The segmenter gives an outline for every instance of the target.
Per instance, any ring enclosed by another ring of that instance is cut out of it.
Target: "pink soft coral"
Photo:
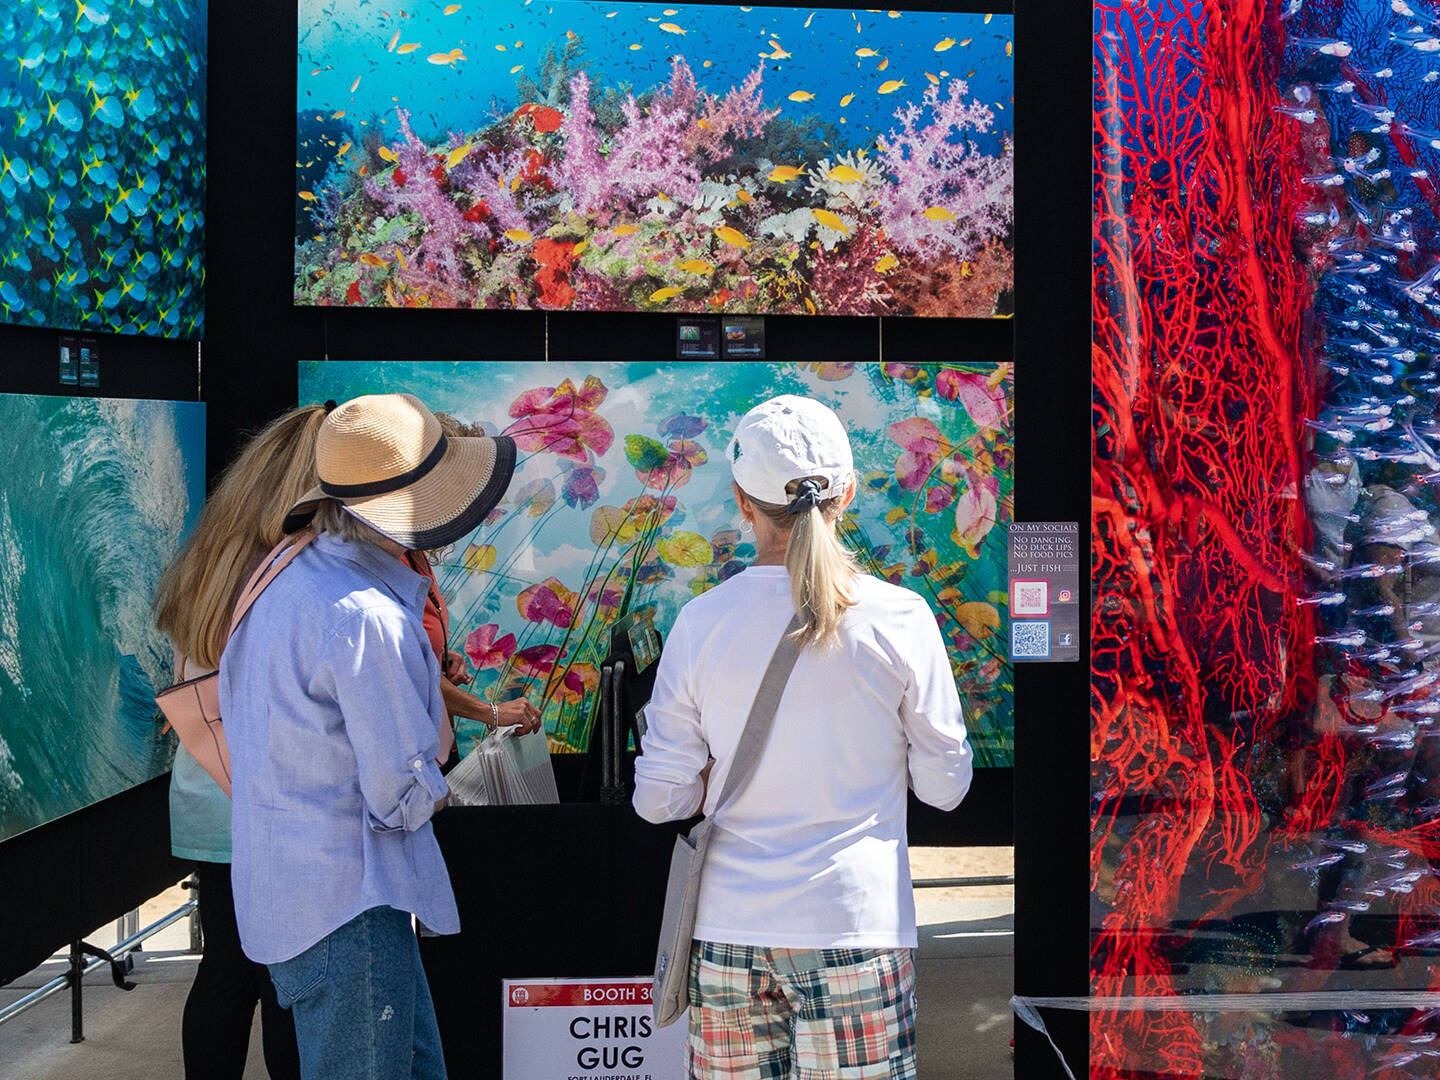
[[[818,314],[876,315],[885,313],[885,282],[881,272],[874,269],[886,252],[886,244],[875,228],[862,224],[843,249],[838,247],[829,252],[819,249],[813,252],[810,279]]]
[[[732,87],[723,99],[709,94],[702,95],[701,115],[687,134],[687,156],[703,155],[712,160],[719,160],[732,152],[731,139],[762,136],[768,122],[780,113],[780,108],[769,110],[764,109],[761,85],[764,69],[761,64],[755,68],[738,87]],[[671,83],[683,74],[694,85],[693,76],[683,58],[677,57]]]
[[[397,109],[403,141],[394,170],[366,182],[366,193],[383,207],[387,214],[409,211],[417,215],[423,224],[418,243],[408,254],[407,269],[397,276],[405,284],[450,297],[452,301],[462,298],[469,291],[459,257],[460,249],[473,231],[444,182],[437,177],[437,163],[427,147],[411,130],[408,110]]]
[[[920,100],[896,112],[901,127],[886,134],[880,147],[881,162],[895,182],[880,204],[887,235],[897,249],[932,258],[947,255],[969,258],[988,240],[1008,231],[1013,215],[1013,146],[1007,138],[999,155],[982,154],[965,133],[986,133],[995,118],[990,108],[973,99],[967,102],[968,86],[963,79],[950,80],[945,99],[941,101],[939,85],[928,86]],[[930,122],[921,124],[928,110]]]
[[[551,167],[559,188],[569,193],[578,212],[586,215],[614,205],[618,196],[632,201],[663,192],[682,203],[693,200],[699,192],[701,159],[718,160],[732,153],[731,140],[760,135],[779,110],[765,110],[760,86],[764,68],[758,68],[722,98],[701,91],[685,59],[676,56],[668,83],[655,93],[644,112],[632,95],[620,105],[625,124],[612,134],[608,153],[601,153],[602,132],[597,129],[589,102],[590,84],[587,74],[578,71],[570,80],[570,103],[559,131],[564,139],[564,153]]]
[[[604,157],[600,153],[600,134],[595,128],[589,103],[590,83],[587,75],[582,71],[575,74],[570,81],[570,102],[559,130],[564,139],[564,153],[552,168],[558,181],[558,187],[570,193],[576,210],[581,213],[592,213],[604,207],[611,190]]]
[[[465,172],[456,171],[451,177],[468,176],[467,184],[474,204],[484,201],[487,211],[484,221],[475,223],[473,231],[483,239],[494,239],[507,230],[540,231],[527,217],[512,181],[526,169],[528,147],[517,147],[486,155],[476,155],[467,163]]]
[[[684,155],[686,133],[694,124],[688,111],[653,107],[643,114],[633,96],[628,96],[620,107],[627,123],[614,137],[606,163],[606,170],[613,189],[631,198],[652,196],[660,190],[683,202],[690,202],[699,192],[700,173],[695,160]]]

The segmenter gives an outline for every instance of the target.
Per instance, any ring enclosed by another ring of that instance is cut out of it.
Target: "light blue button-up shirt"
[[[430,823],[435,804],[448,790],[435,762],[443,713],[439,666],[421,623],[428,581],[379,548],[321,535],[286,568],[259,598],[223,652],[219,681],[220,704],[232,761],[232,876],[239,933],[245,953],[259,963],[289,960],[370,907],[387,905],[414,914],[435,933],[458,933],[459,920],[449,876]]]

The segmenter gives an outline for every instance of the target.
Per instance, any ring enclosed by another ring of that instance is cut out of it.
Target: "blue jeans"
[[[445,1080],[446,1074],[436,1018],[409,915],[387,906],[366,910],[294,958],[268,966],[280,1005],[293,1011],[303,1079],[314,1080]]]

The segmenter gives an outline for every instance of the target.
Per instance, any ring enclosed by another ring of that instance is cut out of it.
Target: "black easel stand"
[[[630,727],[625,710],[625,685],[626,665],[624,660],[616,660],[602,667],[600,714],[598,718],[598,731],[600,738],[600,752],[603,765],[600,798],[603,805],[620,806],[627,802],[630,786],[626,777],[625,759]]]
[[[71,993],[72,1044],[83,1042],[85,1038],[83,1018],[83,977],[85,972],[87,955],[106,961],[110,966],[112,981],[117,988],[126,991],[135,989],[136,984],[128,980],[127,976],[133,971],[133,957],[129,953],[119,960],[105,950],[84,941],[71,942],[69,965],[66,976]]]

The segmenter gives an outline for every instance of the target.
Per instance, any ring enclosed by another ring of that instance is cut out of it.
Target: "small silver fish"
[[[1353,47],[1345,40],[1330,38],[1316,38],[1292,36],[1289,41],[1293,44],[1319,52],[1325,55],[1341,58],[1348,57],[1353,51]]]
[[[1323,926],[1343,922],[1349,917],[1347,913],[1339,911],[1327,911],[1316,916],[1305,926],[1305,933],[1310,933]]]

